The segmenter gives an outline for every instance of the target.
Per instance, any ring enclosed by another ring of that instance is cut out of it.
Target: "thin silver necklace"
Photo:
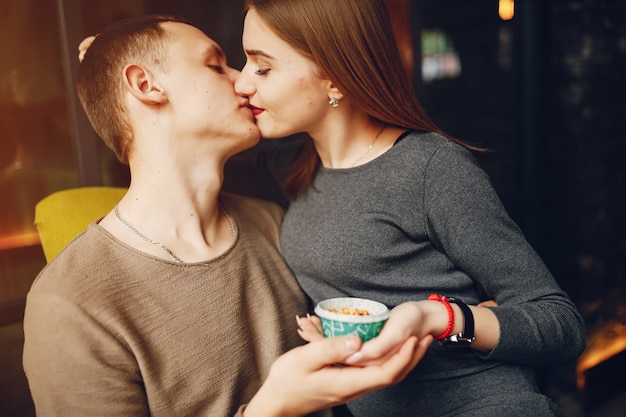
[[[356,166],[358,162],[367,156],[370,152],[374,146],[376,142],[380,136],[387,127],[388,126],[383,126],[377,134],[372,142],[369,146],[365,153],[360,157],[352,164],[351,168]]]
[[[117,203],[114,208],[114,212],[117,218],[133,232],[140,237],[146,241],[161,248],[165,252],[177,263],[184,263],[184,261],[177,256],[168,248],[162,244],[149,238],[143,234],[126,220],[126,219],[122,217],[119,211]],[[228,213],[220,202],[220,211],[223,212],[229,223],[233,235],[236,235],[236,227],[233,221]]]

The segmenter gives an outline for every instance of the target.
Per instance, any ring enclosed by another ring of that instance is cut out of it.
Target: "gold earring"
[[[339,102],[337,98],[332,96],[329,102],[330,105],[335,108],[339,106]]]

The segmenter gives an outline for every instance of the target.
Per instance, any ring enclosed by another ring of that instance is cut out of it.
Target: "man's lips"
[[[261,114],[264,110],[264,109],[259,108],[253,105],[251,105],[249,106],[253,113],[255,117]]]

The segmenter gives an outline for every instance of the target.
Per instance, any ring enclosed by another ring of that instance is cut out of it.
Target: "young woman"
[[[532,365],[573,359],[584,349],[584,328],[580,315],[502,206],[484,171],[474,162],[469,145],[445,136],[429,119],[413,93],[400,58],[383,0],[247,0],[243,39],[247,62],[234,86],[239,94],[248,98],[263,136],[271,139],[305,132],[309,138],[285,187],[292,197],[281,231],[282,252],[302,287],[315,302],[335,296],[355,296],[378,300],[393,308],[392,316],[381,334],[347,362],[356,365],[385,358],[410,336],[432,335],[439,340],[403,383],[366,396],[348,405],[354,416],[472,415],[481,416],[559,416],[559,409],[538,390]],[[303,336],[310,340],[316,337],[310,330],[316,322],[302,319]],[[498,308],[477,305],[488,298],[497,301]]]

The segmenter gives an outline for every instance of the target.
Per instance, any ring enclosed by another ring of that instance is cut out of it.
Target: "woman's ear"
[[[125,84],[129,92],[139,100],[147,104],[162,104],[167,102],[167,96],[165,92],[157,82],[152,74],[146,69],[140,65],[134,64],[129,64],[124,69],[124,74]]]
[[[327,92],[329,100],[333,98],[337,99],[335,100],[340,100],[344,98],[344,94],[330,81],[328,81],[327,90],[329,92]]]

